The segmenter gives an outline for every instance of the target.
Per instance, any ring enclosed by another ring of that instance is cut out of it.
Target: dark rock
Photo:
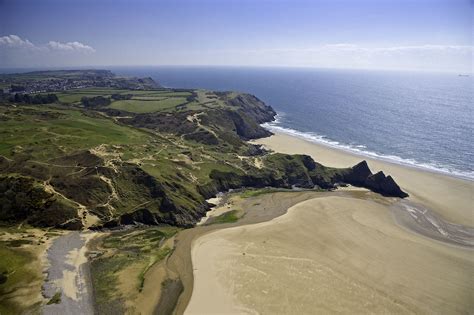
[[[404,198],[409,196],[407,193],[403,192],[393,179],[391,176],[387,176],[381,171],[377,173],[368,177],[365,182],[365,187],[373,191],[381,194],[385,196],[390,196]]]
[[[249,144],[247,150],[246,155],[251,156],[261,156],[267,153],[268,153],[268,151],[264,149],[262,145]]]
[[[368,177],[372,175],[372,173],[369,168],[367,162],[364,160],[359,163],[351,168],[351,172],[350,170],[344,177],[344,181],[351,184],[355,186],[360,186],[364,185],[365,182]]]
[[[362,161],[353,167],[347,170],[344,173],[342,177],[342,181],[346,183],[350,184],[354,186],[364,187],[381,194],[385,196],[405,198],[408,197],[408,194],[402,191],[391,176],[387,176],[381,171],[375,174],[371,172],[366,161]]]
[[[310,171],[311,171],[315,170],[316,166],[316,162],[309,156],[307,155],[303,155],[302,154],[301,159],[305,167]]]
[[[147,209],[143,208],[144,209],[139,209],[133,212],[124,214],[121,216],[119,222],[123,225],[129,225],[137,223],[137,222],[149,225],[155,225],[159,224],[154,214],[152,213]]]

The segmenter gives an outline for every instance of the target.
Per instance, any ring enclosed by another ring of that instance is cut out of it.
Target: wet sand
[[[264,223],[226,229],[207,234],[197,239],[192,249],[195,283],[193,294],[185,314],[312,314],[317,313],[384,314],[388,313],[421,314],[464,314],[474,309],[473,293],[474,258],[472,250],[435,241],[409,231],[394,223],[389,204],[355,196],[345,197],[334,194],[299,203],[291,208],[287,214]]]
[[[59,237],[54,241],[47,251],[48,268],[47,272],[48,276],[44,286],[43,291],[47,298],[53,297],[55,293],[61,292],[61,301],[57,304],[44,305],[42,312],[45,314],[94,314],[93,301],[93,297],[89,272],[86,255],[88,242],[95,237],[98,233],[90,232],[81,232],[75,231]]]

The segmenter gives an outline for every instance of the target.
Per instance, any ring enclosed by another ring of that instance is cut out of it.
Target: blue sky
[[[469,0],[328,0],[322,1],[274,0],[203,0],[143,1],[0,0],[0,67],[29,67],[106,65],[240,65],[263,66],[300,66],[344,68],[407,69],[472,72],[473,35],[473,2]]]

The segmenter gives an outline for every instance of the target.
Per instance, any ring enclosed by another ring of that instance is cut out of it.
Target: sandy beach
[[[385,174],[392,176],[402,189],[409,193],[409,200],[420,203],[437,212],[450,222],[474,227],[473,203],[474,199],[474,182],[453,177],[442,174],[390,163],[369,158],[326,146],[307,141],[281,133],[277,133],[273,136],[258,140],[254,142],[261,144],[270,149],[279,152],[291,154],[306,154],[311,156],[318,162],[324,165],[334,167],[351,167],[362,160],[366,160],[373,173],[383,170]]]
[[[167,259],[165,267],[168,275],[167,279],[174,279],[179,278],[183,286],[183,291],[180,295],[175,308],[175,314],[183,314],[190,300],[192,295],[196,290],[193,289],[195,284],[193,272],[196,268],[193,265],[191,254],[194,242],[202,236],[212,232],[232,227],[260,223],[269,221],[286,213],[290,207],[303,201],[325,196],[329,193],[325,193],[310,191],[297,191],[293,192],[284,192],[270,193],[245,199],[232,197],[225,202],[231,205],[231,209],[238,209],[244,211],[244,215],[239,221],[232,223],[204,225],[182,231],[176,236],[176,246],[171,256]],[[158,307],[155,311],[156,314],[165,313]],[[161,282],[166,278],[155,278],[155,282]],[[169,296],[162,296],[167,300],[171,300],[173,295]]]
[[[370,192],[352,191],[321,194],[292,205],[287,213],[266,222],[214,231],[199,237],[192,243],[192,259],[194,278],[192,296],[184,314],[303,314],[326,313],[367,314],[395,313],[432,314],[466,314],[474,309],[473,297],[474,293],[474,252],[471,246],[459,246],[439,241],[405,226],[394,208],[401,206],[397,198],[384,198]],[[441,225],[453,224],[472,234],[473,218],[471,207],[473,188],[472,182],[443,175],[365,158],[281,134],[256,141],[277,152],[310,154],[317,161],[327,166],[348,167],[366,159],[373,172],[381,170],[391,175],[410,196],[408,202],[425,207],[444,220]]]
[[[377,314],[395,313],[414,314],[460,314],[467,313],[474,308],[472,278],[474,274],[474,259],[472,250],[443,244],[412,233],[394,224],[390,212],[385,205],[369,200],[334,196],[314,199],[300,203],[290,209],[288,213],[269,222],[221,230],[201,237],[194,243],[192,254],[195,278],[193,295],[185,314],[313,314],[318,313]]]

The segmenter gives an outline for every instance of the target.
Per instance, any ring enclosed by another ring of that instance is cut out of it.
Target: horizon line
[[[328,67],[304,65],[299,66],[295,65],[230,65],[194,64],[135,64],[137,65],[130,64],[100,65],[81,65],[69,66],[65,65],[61,66],[7,66],[9,67],[0,66],[0,71],[5,70],[22,70],[20,69],[38,71],[42,70],[46,71],[50,69],[56,70],[60,69],[71,70],[77,69],[78,70],[83,70],[87,69],[92,70],[107,70],[107,68],[118,68],[122,67],[126,68],[137,67],[174,67],[179,68],[179,67],[202,68],[275,68],[298,69],[310,69],[333,70],[344,70],[367,71],[377,71],[400,72],[412,72],[435,73],[446,73],[469,74],[474,74],[474,67],[470,70],[466,71],[431,69],[407,68],[375,68],[353,67]]]

